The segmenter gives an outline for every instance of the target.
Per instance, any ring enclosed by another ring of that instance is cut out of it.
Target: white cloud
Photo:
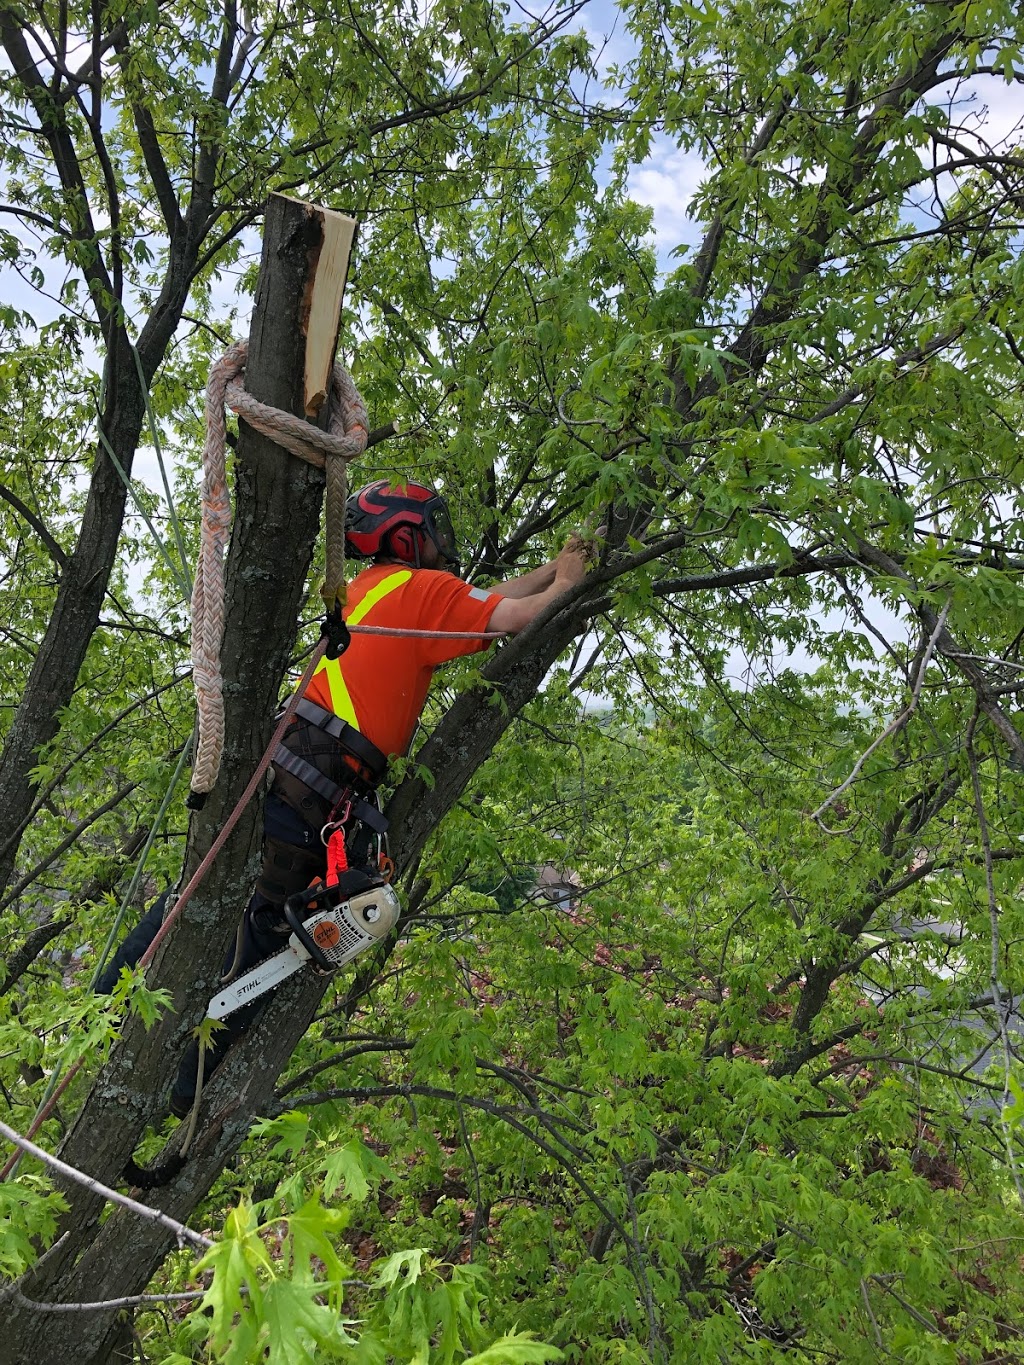
[[[660,263],[664,267],[670,266],[669,253],[680,244],[697,245],[701,236],[700,225],[687,216],[687,208],[701,182],[707,176],[707,168],[698,155],[678,148],[666,137],[655,139],[652,152],[645,162],[631,172],[629,186],[631,197],[654,210],[653,230]]]
[[[986,75],[954,83],[929,96],[929,103],[946,106],[949,110],[951,123],[958,137],[968,144],[975,144],[980,149],[985,146],[1001,150],[1020,143],[1024,129],[1024,108],[1019,89],[999,76]]]

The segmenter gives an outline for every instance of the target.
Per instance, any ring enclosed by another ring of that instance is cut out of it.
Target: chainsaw
[[[401,905],[394,889],[381,879],[358,878],[371,884],[365,889],[353,891],[344,884],[352,879],[352,874],[331,885],[317,884],[285,900],[284,915],[292,932],[285,948],[227,984],[209,1004],[207,1016],[219,1021],[273,989],[308,964],[316,975],[331,975],[366,950],[386,937],[398,921]]]

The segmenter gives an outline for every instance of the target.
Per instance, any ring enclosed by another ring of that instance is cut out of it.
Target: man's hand
[[[595,567],[599,561],[600,543],[606,531],[606,527],[602,526],[592,533],[573,533],[567,541],[562,553],[571,550],[583,557],[586,569]]]
[[[582,581],[594,556],[591,547],[577,534],[572,534],[554,562],[554,582],[560,585],[560,591],[564,591]]]
[[[554,600],[583,581],[589,566],[596,561],[596,548],[592,542],[574,533],[556,557],[542,570],[534,571],[534,582],[540,583],[542,573],[552,575],[543,589],[513,598],[506,589],[490,620],[490,630],[515,634],[528,624]]]

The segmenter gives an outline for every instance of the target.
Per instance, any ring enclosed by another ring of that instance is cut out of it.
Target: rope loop
[[[220,654],[225,622],[224,561],[231,524],[231,506],[226,474],[226,405],[253,427],[298,458],[326,471],[326,574],[323,596],[329,610],[344,603],[344,525],[348,462],[362,454],[367,444],[369,423],[365,404],[350,374],[339,364],[334,364],[327,404],[327,430],[321,430],[307,421],[254,399],[243,383],[249,343],[234,343],[210,368],[206,390],[206,436],[203,455],[202,514],[200,549],[192,596],[192,661],[199,722],[199,732],[191,786],[194,808],[216,783],[224,746],[224,704]]]

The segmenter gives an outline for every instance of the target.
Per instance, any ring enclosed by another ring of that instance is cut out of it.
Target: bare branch
[[[984,855],[986,889],[990,926],[990,990],[999,1030],[1004,1072],[1003,1106],[1010,1102],[1013,1059],[1013,1051],[1009,1035],[1008,1021],[1012,1013],[1013,1001],[1004,995],[999,984],[999,955],[1000,945],[999,908],[995,889],[993,853],[981,786],[979,765],[973,741],[975,724],[972,719],[967,749],[974,801]],[[1024,1191],[1014,1149],[1013,1134],[1008,1120],[1002,1112],[1000,1120],[1006,1151],[1007,1160],[1019,1199],[1024,1200]]]
[[[216,1244],[202,1234],[191,1229],[158,1210],[139,1203],[129,1197],[111,1189],[95,1179],[35,1145],[0,1120],[0,1134],[15,1146],[40,1161],[66,1178],[108,1201],[123,1206],[146,1220],[160,1224],[173,1233],[180,1247],[187,1241],[205,1249],[211,1248]]]
[[[918,364],[937,352],[944,349],[960,338],[966,329],[966,324],[959,324],[957,327],[934,338],[923,346],[916,347],[894,357],[888,362],[889,368],[884,378],[893,379],[895,372],[909,365]],[[848,388],[810,418],[811,424],[817,424],[835,415],[870,389],[877,388],[878,378],[866,383]]]
[[[10,489],[0,482],[0,496],[25,520],[45,546],[50,555],[62,571],[67,564],[67,555],[40,518]]]
[[[918,609],[919,617],[927,629],[935,631],[937,651],[955,664],[974,690],[980,707],[1006,741],[1018,762],[1024,763],[1024,741],[1011,720],[999,705],[988,679],[973,661],[969,653],[962,650],[933,609],[924,602]],[[885,574],[917,587],[910,575],[889,554],[866,542],[858,540],[858,550],[864,560]]]
[[[20,1306],[34,1311],[52,1313],[64,1313],[85,1312],[137,1307],[168,1302],[194,1301],[205,1296],[206,1291],[202,1289],[149,1295],[144,1294],[103,1301],[60,1304],[42,1302],[31,1299],[22,1293],[18,1284],[14,1283],[0,1290],[0,1302],[9,1297]]]
[[[893,737],[904,729],[917,708],[926,672],[934,652],[939,635],[944,628],[950,605],[947,601],[927,642],[920,661],[909,704],[884,730],[858,759],[848,777],[811,814],[810,818],[821,824],[821,816],[854,782],[868,758],[877,750],[886,739]]]

